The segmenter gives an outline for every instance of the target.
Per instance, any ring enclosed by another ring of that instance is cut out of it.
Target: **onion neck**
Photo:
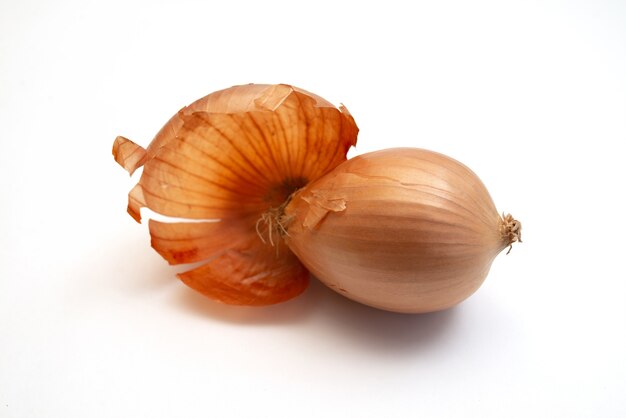
[[[516,242],[522,242],[521,235],[521,228],[522,230],[521,222],[515,220],[511,214],[503,215],[501,221],[501,232],[505,249],[508,245],[509,249],[506,254],[509,254],[512,248],[512,244]]]
[[[288,235],[287,228],[290,221],[289,217],[285,216],[285,209],[296,193],[309,183],[308,179],[304,177],[287,177],[270,188],[263,198],[269,208],[261,214],[257,221],[255,226],[257,235],[264,244],[268,244],[272,246],[277,246],[284,236]]]
[[[282,238],[289,235],[287,229],[291,219],[285,215],[285,210],[287,206],[291,201],[294,196],[300,189],[298,188],[291,192],[285,200],[278,206],[271,207],[266,211],[262,213],[256,223],[256,233],[264,244],[268,244],[275,247]]]

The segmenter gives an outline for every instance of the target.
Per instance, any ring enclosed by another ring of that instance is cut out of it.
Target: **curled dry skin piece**
[[[158,214],[197,221],[168,223],[150,220],[149,225],[152,245],[170,264],[191,263],[206,260],[201,266],[178,275],[184,283],[209,297],[229,304],[264,305],[280,302],[300,294],[308,284],[308,272],[280,239],[274,245],[265,245],[258,235],[258,221],[264,213],[281,206],[294,191],[323,176],[345,160],[348,149],[355,144],[358,130],[353,118],[344,107],[337,108],[320,97],[289,85],[261,85],[251,84],[231,88],[213,93],[182,109],[169,120],[146,149],[123,137],[116,138],[113,147],[114,159],[131,174],[143,165],[142,177],[129,194],[128,212],[135,220],[140,221],[140,209],[145,206]]]
[[[284,237],[289,247],[313,274],[331,288],[356,301],[386,310],[411,313],[428,312],[449,308],[471,295],[483,282],[496,255],[516,241],[521,241],[521,224],[510,215],[500,216],[485,186],[471,170],[457,161],[438,153],[419,149],[404,148],[384,150],[358,156],[349,160],[295,194],[282,215],[282,225],[287,231]]]

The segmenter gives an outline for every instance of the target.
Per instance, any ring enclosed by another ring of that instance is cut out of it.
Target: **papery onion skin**
[[[358,129],[352,117],[344,106],[336,107],[322,98],[299,88],[283,84],[274,85],[248,84],[229,88],[212,93],[177,112],[159,132],[146,149],[123,137],[117,137],[112,148],[115,160],[130,173],[143,166],[141,178],[129,194],[128,212],[135,220],[140,221],[140,208],[146,207],[161,215],[198,221],[169,223],[149,220],[152,247],[171,264],[193,263],[205,260],[203,265],[178,275],[184,283],[208,297],[228,304],[251,305],[267,305],[281,302],[297,296],[307,287],[309,273],[283,243],[277,241],[275,247],[265,245],[259,237],[257,221],[263,213],[282,204],[293,191],[325,174],[345,160],[348,149],[356,143]]]
[[[509,217],[503,219],[499,214],[485,186],[471,170],[456,160],[435,152],[411,148],[399,148],[380,151],[358,156],[338,166],[330,173],[305,187],[293,196],[282,217],[287,232],[284,238],[287,244],[314,276],[336,291],[353,300],[385,310],[408,313],[419,313],[437,311],[456,305],[476,291],[484,280],[496,255],[520,237],[521,225]]]

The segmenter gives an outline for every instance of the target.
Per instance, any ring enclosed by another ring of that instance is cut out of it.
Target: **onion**
[[[182,218],[187,221],[165,222],[149,220],[152,247],[171,264],[203,262],[200,266],[178,275],[183,282],[206,296],[227,304],[264,305],[285,301],[303,292],[308,283],[309,271],[333,289],[350,298],[378,308],[401,312],[427,312],[449,308],[471,295],[483,282],[497,253],[521,238],[521,225],[509,215],[500,216],[484,185],[471,170],[449,157],[421,149],[392,149],[366,154],[346,161],[347,150],[356,143],[358,129],[350,113],[342,106],[337,108],[319,96],[291,86],[250,84],[215,92],[178,111],[165,125],[146,149],[123,137],[115,138],[112,155],[131,174],[143,165],[141,177],[129,194],[128,213],[139,222],[142,206],[167,217]]]
[[[358,156],[338,166],[331,172],[297,192],[286,207],[281,218],[286,243],[308,269],[325,284],[349,298],[368,305],[391,311],[416,313],[441,310],[455,305],[476,291],[485,278],[496,255],[521,237],[521,224],[508,215],[501,218],[484,184],[468,167],[444,155],[420,149],[389,149]]]
[[[140,208],[146,207],[161,215],[197,220],[193,222],[159,222],[151,219],[149,225],[152,245],[170,264],[191,263],[207,260],[205,264],[179,275],[182,281],[194,289],[213,299],[229,304],[264,305],[280,302],[300,294],[307,286],[309,273],[276,235],[267,246],[259,237],[259,219],[279,207],[296,190],[325,174],[345,160],[348,149],[355,144],[358,130],[353,118],[343,106],[337,108],[319,96],[288,85],[267,85],[249,84],[215,92],[182,109],[169,120],[146,149],[123,137],[116,138],[113,147],[114,159],[130,173],[143,166],[141,178],[129,194],[128,211],[135,220],[140,221]]]

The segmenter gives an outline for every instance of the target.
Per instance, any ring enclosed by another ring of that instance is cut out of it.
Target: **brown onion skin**
[[[237,86],[214,92],[181,109],[167,122],[146,149],[123,136],[116,137],[112,150],[115,160],[131,174],[142,166],[141,178],[129,194],[128,212],[137,221],[141,221],[141,208],[148,208],[157,214],[178,219],[172,222],[150,219],[149,226],[152,247],[171,264],[200,263],[177,275],[186,285],[214,300],[233,305],[263,306],[283,302],[300,294],[307,288],[309,273],[279,238],[272,216],[267,218],[266,213],[279,213],[278,209],[295,190],[331,171],[334,167],[345,161],[348,149],[356,144],[358,129],[353,118],[344,106],[336,107],[319,96],[286,84],[269,85],[250,84]]]
[[[468,167],[442,154],[420,149],[400,148],[380,151],[358,156],[340,165],[326,175],[297,192],[286,207],[283,219],[287,226],[286,243],[312,274],[334,290],[355,301],[385,310],[408,313],[432,312],[452,307],[465,299],[477,290],[483,282],[496,255],[511,243],[503,221],[483,183]]]

